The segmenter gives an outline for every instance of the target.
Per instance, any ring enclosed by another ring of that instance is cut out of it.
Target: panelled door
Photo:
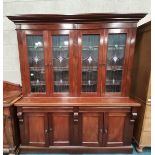
[[[27,113],[27,111],[24,115],[24,131],[21,132],[24,132],[24,140],[23,140],[25,144],[25,145],[36,146],[48,146],[48,118],[46,113],[41,113],[37,112],[31,113],[33,112]]]
[[[100,95],[101,87],[100,88],[101,77],[101,73],[100,67],[99,67],[102,61],[102,57],[103,43],[103,36],[100,30],[84,30],[78,32],[78,75],[78,95],[83,96],[87,96],[91,95],[92,96],[96,96]]]
[[[72,135],[73,131],[72,118],[72,113],[68,112],[52,112],[54,113],[49,113],[49,137],[50,145],[57,146],[68,146],[72,144],[72,137],[73,139]]]
[[[48,53],[49,51],[49,59],[48,61],[50,65],[49,66],[50,81],[49,84],[51,88],[50,90],[52,91],[49,93],[53,95],[51,96],[71,96],[73,93],[73,83],[75,79],[73,80],[73,37],[73,32],[69,30],[65,30],[61,31],[53,31],[49,32],[48,40],[49,46],[50,47]]]
[[[21,61],[20,59],[22,65],[21,67],[21,71],[24,75],[22,81],[25,81],[22,83],[23,87],[23,95],[28,94],[33,96],[37,96],[37,95],[41,96],[45,96],[49,90],[47,90],[47,81],[48,83],[47,76],[47,70],[46,66],[47,58],[47,53],[45,50],[46,42],[45,44],[44,37],[44,32],[42,31],[24,31],[19,34],[18,37],[19,40],[19,37],[22,37],[22,41],[20,45],[19,43],[19,48],[24,47],[22,50],[22,53],[20,53]]]
[[[101,146],[102,144],[102,135],[103,129],[102,131],[103,127],[103,113],[93,112],[82,112],[81,115],[81,119],[80,123],[81,122],[80,126],[81,128],[80,132],[81,136],[81,145],[86,146]]]
[[[126,144],[126,138],[127,136],[128,138],[127,142],[128,141],[131,141],[131,139],[130,135],[128,135],[128,131],[130,128],[129,124],[132,124],[129,121],[128,117],[129,117],[127,112],[119,112],[113,111],[115,112],[105,112],[104,115],[105,119],[104,128],[105,131],[104,131],[106,135],[105,136],[104,146],[122,146]]]

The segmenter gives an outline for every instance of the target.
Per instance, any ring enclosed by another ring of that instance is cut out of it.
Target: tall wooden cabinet
[[[132,95],[135,99],[141,103],[141,107],[139,111],[139,115],[137,120],[135,124],[134,133],[134,139],[137,145],[137,151],[142,152],[144,147],[150,147],[151,145],[151,22],[149,22],[145,24],[138,27],[137,34],[136,51],[134,60],[133,77],[133,82],[131,87],[132,91]]]
[[[30,15],[8,16],[16,25],[19,49],[22,83],[22,92],[24,96],[21,100],[16,103],[17,109],[17,115],[19,119],[21,144],[20,147],[21,152],[66,152],[82,153],[123,152],[132,152],[131,142],[133,131],[134,122],[137,115],[137,108],[141,105],[130,98],[131,73],[133,64],[134,50],[136,34],[137,21],[146,15],[142,14],[84,14],[82,15]]]

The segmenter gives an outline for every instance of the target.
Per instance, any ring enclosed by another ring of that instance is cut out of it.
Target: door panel
[[[23,50],[23,54],[22,52],[24,59],[23,57],[24,63],[23,61],[25,68],[25,74],[24,78],[26,83],[26,93],[32,94],[30,95],[32,96],[36,96],[40,95],[42,96],[46,96],[48,91],[46,85],[47,87],[47,73],[48,73],[46,65],[45,65],[47,61],[47,53],[45,49],[46,45],[44,35],[42,31],[25,31],[23,37],[23,43],[25,47]]]
[[[48,142],[47,143],[48,125],[47,115],[43,113],[27,113],[25,114],[24,115],[24,123],[25,129],[24,127],[25,133],[25,140],[27,145],[36,146],[46,146]]]
[[[94,95],[95,96],[100,95],[100,73],[99,66],[101,63],[101,55],[103,51],[101,47],[102,41],[101,37],[102,39],[101,33],[100,31],[96,31],[90,30],[92,31],[80,31],[78,35],[78,47],[79,55],[78,60],[79,58],[78,69],[78,75],[79,73],[78,82],[78,91],[79,95],[84,96]]]
[[[105,44],[107,45],[105,46],[106,52],[106,65],[104,81],[103,88],[102,88],[104,93],[109,94],[121,95],[125,95],[125,92],[124,85],[126,85],[126,79],[127,65],[129,57],[129,49],[130,37],[129,33],[127,29],[108,29],[110,30],[106,30],[105,35],[107,39],[104,40],[106,40]]]
[[[82,145],[91,146],[99,146],[101,143],[101,138],[102,136],[100,132],[102,128],[102,114],[98,113],[94,113],[94,112],[92,113],[82,113]]]
[[[106,127],[105,127],[107,131],[106,130],[107,134],[107,140],[106,145],[109,146],[122,146],[124,142],[124,135],[125,125],[125,121],[127,114],[125,113],[117,113],[113,112],[115,113],[108,113],[107,116],[106,123]]]
[[[71,143],[72,126],[71,125],[71,113],[66,113],[68,112],[63,113],[63,112],[61,113],[52,113],[50,116],[50,130],[52,130],[52,131],[50,135],[50,144],[52,145],[59,146],[63,145],[67,146],[65,145],[70,145]]]
[[[72,73],[73,63],[73,48],[72,50],[73,44],[73,36],[72,31],[66,30],[64,31],[52,31],[50,34],[50,44],[49,42],[50,50],[50,60],[49,60],[51,65],[50,66],[50,71],[52,84],[50,85],[52,86],[51,91],[53,95],[58,96],[66,95],[67,96],[71,95],[73,92],[73,81],[72,77],[73,77]]]

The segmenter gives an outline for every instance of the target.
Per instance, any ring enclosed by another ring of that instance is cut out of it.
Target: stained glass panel
[[[30,76],[31,92],[45,92],[46,90],[45,79],[44,75],[45,76],[44,60],[44,56],[43,41],[43,37],[38,35],[28,35],[27,38],[28,57],[29,67],[30,72]]]
[[[54,84],[54,92],[69,92],[69,59],[69,36],[67,35],[53,35],[52,38],[52,55],[53,61],[52,59],[53,64]]]
[[[94,35],[89,34],[91,35],[83,35],[82,38],[82,90],[80,91],[85,92],[95,92],[97,91],[97,87],[98,69],[98,57],[99,47],[100,37],[101,36],[92,34]]]
[[[107,58],[106,75],[106,92],[119,92],[121,91],[122,75],[123,69],[124,57],[126,41],[126,34],[109,34],[108,39],[108,47]]]

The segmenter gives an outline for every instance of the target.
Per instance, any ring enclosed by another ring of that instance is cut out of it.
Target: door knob
[[[49,133],[48,132],[47,128],[45,131],[45,134]]]

